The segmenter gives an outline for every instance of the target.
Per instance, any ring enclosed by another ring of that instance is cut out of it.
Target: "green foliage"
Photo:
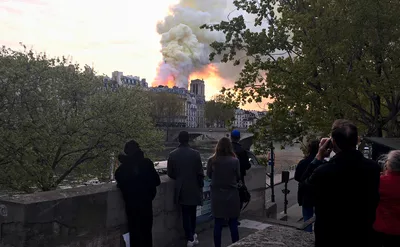
[[[207,124],[207,125],[221,127],[219,128],[223,128],[227,126],[231,123],[235,116],[235,109],[233,105],[228,102],[224,99],[223,95],[218,95],[214,97],[211,100],[206,102],[205,107],[205,116]]]
[[[261,140],[280,141],[287,143],[304,140],[310,134],[325,135],[329,133],[331,124],[336,118],[346,118],[354,121],[359,127],[362,134],[370,136],[399,136],[400,88],[400,23],[398,17],[400,10],[400,2],[389,0],[339,0],[335,1],[325,0],[292,1],[264,0],[234,0],[236,7],[254,16],[254,22],[246,20],[242,15],[218,24],[202,26],[207,29],[224,32],[226,38],[224,42],[215,42],[211,45],[215,50],[210,56],[210,60],[217,56],[222,56],[224,62],[232,61],[235,65],[244,62],[244,67],[233,89],[223,89],[224,94],[238,102],[261,101],[263,97],[273,99],[269,106],[269,116],[255,125],[256,134]],[[245,57],[237,55],[245,52]]]
[[[148,95],[151,102],[151,115],[154,121],[159,125],[165,127],[172,127],[172,124],[180,122],[185,122],[185,113],[184,115],[185,108],[186,98],[184,98],[179,95],[171,93],[165,92],[149,92]]]
[[[149,101],[145,94],[138,89],[129,89],[121,88],[115,91],[105,89],[101,78],[95,75],[93,71],[87,67],[82,71],[78,65],[71,64],[64,58],[47,58],[45,54],[35,54],[32,50],[16,51],[3,47],[0,52],[0,83],[2,89],[0,93],[0,138],[2,142],[0,149],[0,186],[15,190],[29,192],[39,189],[44,190],[54,189],[68,177],[72,180],[100,175],[104,176],[110,172],[110,159],[121,151],[125,142],[130,139],[136,139],[149,155],[160,147],[161,133],[156,130],[149,114],[150,110]]]

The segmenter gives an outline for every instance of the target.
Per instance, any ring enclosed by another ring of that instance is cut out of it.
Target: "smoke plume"
[[[200,29],[203,24],[216,23],[226,19],[227,0],[181,0],[178,4],[171,7],[169,15],[157,25],[157,31],[161,36],[162,53],[164,62],[160,63],[157,77],[155,81],[160,84],[169,84],[168,81],[173,80],[176,86],[181,87],[188,88],[188,79],[193,72],[204,71],[205,67],[210,63],[209,58],[209,54],[211,50],[209,44],[215,41],[223,41],[225,36],[221,33]]]

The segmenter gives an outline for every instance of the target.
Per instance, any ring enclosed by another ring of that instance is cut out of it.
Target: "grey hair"
[[[391,171],[400,172],[400,150],[395,150],[390,152],[389,152],[387,160],[388,160],[388,164],[389,168]]]
[[[384,155],[380,155],[377,159],[377,162],[381,168],[382,171],[386,170],[385,165],[388,160],[388,154],[382,154]]]

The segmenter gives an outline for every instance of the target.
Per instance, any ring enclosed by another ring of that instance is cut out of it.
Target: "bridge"
[[[218,140],[224,137],[230,137],[230,131],[226,128],[178,128],[173,127],[169,128],[162,128],[167,134],[167,141],[172,142],[178,142],[178,136],[181,131],[188,131],[191,141],[196,140]],[[253,142],[253,133],[249,132],[248,129],[238,129],[241,133],[241,139],[240,143],[247,149],[249,149]]]

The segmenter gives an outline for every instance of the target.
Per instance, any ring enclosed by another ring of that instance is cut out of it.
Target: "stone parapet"
[[[124,204],[120,192],[113,183],[104,185],[92,186],[78,188],[7,197],[0,197],[0,247],[37,247],[41,246],[62,247],[116,247],[123,246],[122,234],[127,232]],[[179,211],[173,200],[174,182],[165,176],[161,176],[162,183],[158,188],[158,192],[153,204],[154,225],[153,230],[154,246],[159,247],[169,246],[180,240],[183,236],[181,220]],[[253,167],[249,172],[245,181],[252,196],[252,201],[246,209],[246,213],[256,215],[264,215],[265,209],[265,168],[259,167]]]

